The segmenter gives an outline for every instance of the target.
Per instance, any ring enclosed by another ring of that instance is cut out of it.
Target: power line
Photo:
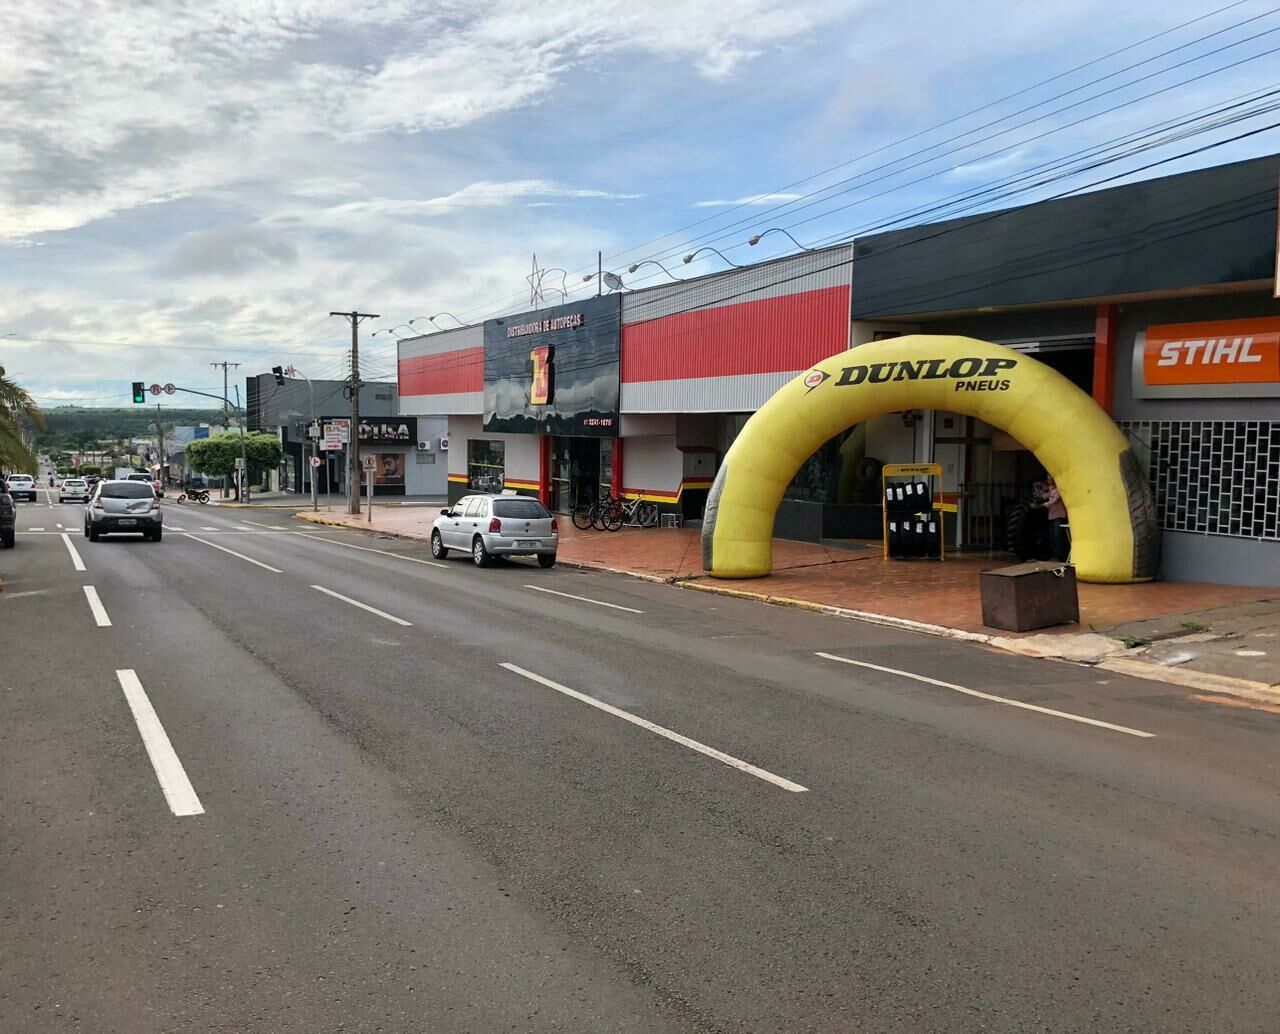
[[[1245,0],[1237,0],[1237,2],[1231,3],[1162,31],[1093,59],[1089,60],[1066,71],[1052,76],[993,101],[988,102],[976,108],[938,123],[930,127],[884,145],[857,157],[846,161],[782,187],[776,188],[768,193],[779,193],[798,185],[817,179],[834,171],[906,143],[961,121],[973,115],[989,109],[1007,101],[1022,96],[1050,83],[1060,80],[1080,71],[1098,64],[1118,55],[1138,48],[1146,44],[1240,6]],[[1116,76],[1139,66],[1205,41],[1274,13],[1274,11],[1269,11],[1232,24],[1224,28],[1197,37],[1189,42],[1131,64],[1109,74],[1053,96],[1028,107],[1012,113],[992,122],[974,128],[956,136],[932,145],[928,148],[891,160],[888,165],[896,164],[916,155],[924,153],[929,150],[934,150],[946,143],[974,133],[990,127],[1029,111],[1060,98]],[[671,231],[649,241],[644,244],[615,253],[609,256],[610,260],[620,257],[629,253],[634,253],[651,244],[710,221],[721,219],[735,211],[753,206],[748,203],[744,203],[728,210],[687,225],[679,230]],[[739,220],[730,226],[737,226],[762,219],[795,205],[799,202],[815,195],[828,192],[851,180],[844,180],[839,183],[829,185],[818,190],[782,205],[759,212],[753,212],[750,219]],[[1079,105],[1136,84],[1152,76],[1148,75],[1103,92],[1092,97],[1039,117],[1044,118]],[[1200,55],[1188,61],[1172,65],[1151,75],[1157,75],[1164,74],[1193,61],[1202,60],[1230,47],[1242,44],[1267,33],[1261,33],[1253,37],[1242,40],[1206,54]],[[709,234],[705,233],[694,237],[682,244],[678,250],[659,254],[660,259],[673,257],[686,247],[698,242],[707,238]],[[490,308],[491,302],[464,310],[464,315],[475,312],[480,309],[489,309],[489,315],[501,314],[502,308]],[[722,240],[728,235],[725,231],[726,227],[722,226],[708,232],[712,234],[720,234],[712,240]],[[853,179],[863,178],[870,174],[886,167],[886,165],[880,165],[866,171]],[[641,275],[640,282],[654,278],[657,274]],[[1219,71],[1223,71],[1237,66],[1233,64],[1206,74],[1215,74]],[[570,292],[583,289],[581,284],[576,284],[570,287]],[[759,196],[764,197],[769,195],[767,193]],[[1246,60],[1255,60],[1255,56]],[[1144,98],[1137,98],[1133,103]]]

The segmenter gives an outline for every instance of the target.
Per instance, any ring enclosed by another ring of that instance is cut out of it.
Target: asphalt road
[[[18,548],[1,554],[0,795],[0,1030],[116,1032],[687,1032],[1256,1031],[1280,1030],[1280,848],[1280,713],[1203,702],[1180,689],[869,625],[595,573],[515,562],[479,572],[462,558],[435,565],[422,545],[302,524],[279,512],[167,505],[165,541],[81,539],[80,506],[20,505]]]

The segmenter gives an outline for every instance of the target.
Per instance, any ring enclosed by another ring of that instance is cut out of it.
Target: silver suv
[[[446,558],[451,549],[469,552],[476,567],[487,567],[494,556],[536,555],[540,567],[549,568],[555,564],[558,545],[558,521],[536,498],[514,495],[473,494],[464,497],[451,507],[444,509],[434,523],[431,538],[431,554],[438,559]]]
[[[101,481],[95,489],[92,500],[85,509],[84,535],[92,542],[98,542],[100,535],[118,533],[142,533],[144,538],[157,542],[162,540],[163,521],[160,502],[150,484],[131,480]]]

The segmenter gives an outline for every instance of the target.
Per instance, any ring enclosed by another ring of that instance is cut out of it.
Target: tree
[[[23,425],[30,424],[41,431],[45,425],[43,416],[31,396],[10,378],[0,375],[0,466],[32,473],[37,471],[38,466],[36,457],[23,439]]]
[[[187,463],[190,469],[215,477],[232,475],[241,452],[240,435],[236,432],[227,432],[205,439],[196,439],[186,446]],[[281,444],[276,437],[266,434],[255,433],[245,435],[244,442],[245,455],[251,476],[260,474],[278,467],[282,456]]]

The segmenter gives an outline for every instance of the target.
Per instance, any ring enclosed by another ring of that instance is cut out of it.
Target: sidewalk
[[[735,581],[711,579],[701,571],[700,529],[625,529],[616,533],[578,531],[567,518],[560,518],[560,562],[676,583],[683,587],[756,599],[976,641],[1021,654],[1097,664],[1117,671],[1226,693],[1280,692],[1280,588],[1162,582],[1121,585],[1078,584],[1081,623],[1029,633],[1004,632],[983,626],[977,577],[982,571],[1007,565],[1012,560],[961,555],[942,561],[884,561],[879,541],[847,544],[847,548],[774,539],[774,572],[764,578]],[[341,513],[298,513],[302,518],[429,541],[437,508],[379,509],[375,503],[373,523]]]

